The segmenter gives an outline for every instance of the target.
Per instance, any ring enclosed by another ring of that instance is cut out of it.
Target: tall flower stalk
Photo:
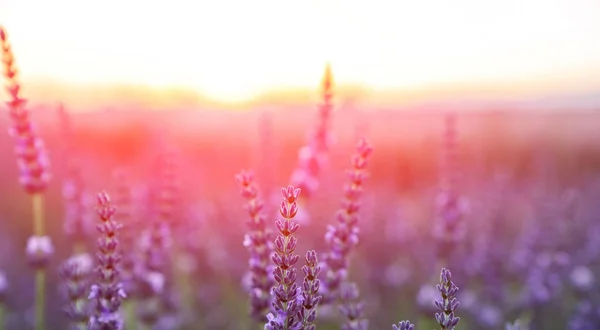
[[[119,269],[119,264],[121,260],[121,256],[118,250],[119,246],[119,242],[117,238],[117,232],[122,226],[113,219],[116,209],[111,205],[108,193],[102,192],[97,195],[98,203],[96,211],[100,221],[96,228],[102,236],[97,241],[98,254],[97,283],[92,285],[89,297],[94,301],[94,312],[90,319],[89,325],[91,330],[119,330],[123,329],[123,321],[119,311],[120,306],[123,300],[126,296],[124,291],[120,282]]]
[[[440,190],[436,202],[436,220],[434,226],[434,236],[436,239],[437,255],[439,263],[443,266],[454,251],[457,244],[464,238],[466,229],[463,219],[467,207],[466,200],[459,194],[457,185],[459,173],[458,162],[458,145],[456,115],[450,113],[445,116],[445,128],[443,137],[440,173]]]
[[[373,150],[371,146],[362,138],[357,147],[357,152],[352,158],[351,162],[352,166],[348,172],[349,182],[346,186],[342,206],[336,216],[337,223],[333,226],[329,226],[325,238],[329,250],[325,257],[325,264],[326,268],[324,281],[324,302],[329,304],[337,302],[340,297],[340,286],[347,278],[347,272],[349,261],[349,254],[354,247],[358,244],[359,238],[359,230],[358,226],[360,205],[359,201],[363,191],[363,185],[364,181],[368,176],[367,168],[368,162]]]
[[[360,294],[358,286],[355,282],[344,281],[340,288],[340,301],[341,303],[339,307],[340,311],[344,317],[344,321],[341,328],[343,330],[367,330],[369,326],[369,321],[364,318],[364,304],[360,299]]]
[[[319,175],[326,163],[327,159],[327,155],[331,142],[331,113],[333,109],[333,77],[330,65],[328,64],[325,69],[321,85],[322,91],[322,102],[319,106],[319,117],[316,125],[309,135],[307,145],[299,150],[299,154],[298,165],[292,174],[291,181],[293,185],[302,189],[304,197],[308,198],[315,192],[319,185]]]
[[[435,314],[436,321],[438,322],[442,329],[454,330],[460,319],[459,317],[456,317],[454,313],[460,304],[456,297],[459,290],[457,286],[452,282],[451,273],[448,269],[442,268],[440,276],[440,282],[437,286],[437,290],[441,295],[442,300],[436,300],[435,303],[436,307],[441,311]]]
[[[117,184],[115,188],[114,203],[116,207],[116,211],[115,215],[119,220],[123,227],[120,234],[120,244],[122,248],[121,275],[124,290],[127,292],[128,298],[124,303],[125,323],[126,329],[135,328],[136,314],[136,300],[138,297],[135,278],[135,271],[138,264],[137,259],[139,252],[137,246],[136,231],[140,229],[133,207],[131,183],[124,169],[120,169],[112,173]]]
[[[241,187],[240,193],[247,201],[246,209],[250,218],[246,223],[248,227],[249,231],[244,238],[244,245],[250,253],[250,257],[249,261],[251,282],[250,285],[250,314],[253,319],[259,322],[266,322],[265,318],[271,302],[270,291],[273,284],[273,279],[269,276],[270,268],[270,259],[273,248],[273,244],[271,240],[271,232],[266,225],[266,220],[262,212],[264,204],[259,197],[259,192],[252,173],[243,171],[236,177]]]
[[[69,330],[87,330],[90,314],[90,305],[87,297],[90,281],[90,276],[92,272],[93,261],[90,255],[86,253],[82,253],[73,256],[66,260],[62,265],[60,269],[60,273],[63,278],[63,292],[67,299],[67,304],[65,311],[70,321]]]
[[[302,289],[296,284],[297,272],[295,266],[300,256],[294,252],[297,246],[297,240],[294,235],[300,226],[292,220],[296,216],[298,209],[297,201],[301,190],[290,185],[286,188],[282,188],[282,192],[283,200],[280,206],[280,214],[282,218],[277,220],[275,224],[280,234],[275,240],[275,252],[272,257],[276,267],[273,271],[273,277],[276,283],[270,292],[274,298],[272,304],[274,312],[267,315],[268,321],[265,326],[265,330],[279,330],[298,329],[302,324],[298,317],[302,304]]]
[[[317,316],[317,306],[322,299],[322,296],[317,293],[319,293],[320,281],[318,278],[321,269],[318,263],[317,253],[313,250],[309,250],[306,254],[305,259],[305,264],[302,269],[304,275],[304,279],[302,287],[302,308],[300,311],[299,316],[304,330],[312,330],[316,329],[315,323]]]
[[[61,104],[58,109],[58,113],[62,138],[65,144],[63,155],[67,162],[65,177],[63,182],[62,193],[65,211],[64,220],[64,230],[67,237],[73,246],[73,255],[84,252],[86,244],[91,236],[93,231],[93,223],[92,216],[88,202],[91,196],[86,191],[81,167],[76,156],[76,149],[74,145],[75,138],[70,114]]]
[[[49,237],[45,236],[44,221],[44,205],[43,194],[50,178],[49,163],[43,140],[37,136],[35,129],[30,119],[30,113],[26,106],[26,99],[21,96],[21,86],[18,80],[18,71],[15,64],[13,53],[4,28],[0,26],[0,46],[2,50],[2,60],[6,82],[5,87],[9,95],[9,100],[7,104],[13,124],[9,132],[16,142],[15,152],[19,169],[19,181],[32,200],[33,226],[33,234],[28,243],[27,249],[28,257],[37,261],[31,265],[35,268],[35,330],[42,330],[45,326],[45,267],[53,251]]]

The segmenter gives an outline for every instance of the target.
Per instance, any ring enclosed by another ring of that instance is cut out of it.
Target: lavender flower
[[[442,298],[440,301],[436,300],[435,305],[441,312],[435,314],[436,321],[439,323],[442,329],[446,329],[453,330],[459,322],[460,318],[454,316],[454,312],[458,307],[460,303],[456,298],[456,295],[459,290],[457,286],[452,281],[450,271],[444,268],[442,268],[440,276],[440,283],[436,287]]]
[[[6,297],[6,293],[8,289],[8,281],[6,275],[4,271],[0,271],[0,304],[3,304],[5,301]]]
[[[13,124],[8,133],[15,139],[15,150],[19,172],[19,180],[21,184],[32,199],[33,221],[33,237],[29,240],[27,250],[30,261],[36,269],[35,315],[35,330],[41,330],[45,329],[45,266],[51,253],[45,241],[43,202],[43,193],[46,189],[50,179],[49,162],[43,140],[37,136],[35,129],[30,119],[30,112],[25,106],[27,101],[20,94],[21,86],[17,78],[18,71],[15,66],[13,54],[4,28],[0,26],[0,47],[2,51],[2,60],[4,68],[4,74],[7,81],[6,88],[11,98],[7,103]],[[37,249],[45,247],[37,243],[44,243],[47,249]]]
[[[357,225],[359,219],[358,212],[360,208],[359,200],[363,190],[362,186],[364,181],[368,175],[366,168],[370,157],[372,153],[372,149],[365,139],[361,139],[357,148],[357,154],[352,157],[352,169],[348,171],[350,182],[346,185],[344,199],[342,203],[342,207],[336,215],[336,219],[338,223],[334,226],[329,226],[325,238],[326,242],[329,247],[329,251],[325,258],[326,272],[324,280],[325,291],[324,298],[324,302],[329,304],[335,302],[339,296],[339,288],[342,282],[346,279],[346,275],[349,261],[349,253],[353,247],[358,244],[358,237],[359,229]]]
[[[91,292],[88,298],[94,300],[95,306],[95,310],[93,314],[90,318],[90,328],[101,330],[121,330],[123,327],[123,322],[118,310],[121,304],[126,295],[119,281],[119,272],[118,265],[121,259],[120,253],[118,252],[119,242],[116,235],[121,225],[112,219],[116,209],[111,206],[109,196],[104,191],[97,195],[98,205],[96,211],[101,221],[96,227],[102,236],[97,241],[99,252],[97,255],[99,266],[97,270],[98,278],[98,282],[91,287]]]
[[[249,262],[250,266],[250,315],[257,321],[262,322],[266,321],[265,316],[271,301],[269,292],[274,282],[269,276],[270,257],[273,250],[273,243],[270,241],[271,237],[271,231],[266,228],[266,220],[261,211],[264,205],[258,195],[258,190],[255,183],[253,174],[244,171],[236,177],[241,187],[241,195],[249,201],[245,209],[248,211],[250,218],[246,223],[250,231],[244,238],[244,245],[250,253],[250,258]]]
[[[54,247],[51,240],[49,236],[30,236],[27,242],[26,249],[26,256],[30,266],[36,269],[44,269],[48,265],[50,258],[54,252]]]
[[[122,253],[121,272],[121,278],[123,282],[124,288],[130,298],[135,294],[135,283],[134,278],[135,270],[137,263],[137,255],[138,251],[136,243],[136,230],[140,230],[132,209],[132,193],[125,170],[118,170],[114,172],[114,177],[117,184],[114,201],[116,208],[115,214],[123,226],[120,233],[120,244]]]
[[[299,150],[299,163],[291,178],[292,185],[299,187],[303,191],[305,196],[308,197],[313,194],[318,187],[319,183],[318,178],[319,173],[325,165],[327,153],[331,142],[330,124],[331,120],[331,114],[333,107],[332,101],[333,95],[333,79],[330,65],[327,65],[325,71],[322,82],[322,103],[319,107],[319,119],[314,131],[310,133],[307,145]]]
[[[68,301],[65,311],[70,320],[70,330],[83,330],[87,329],[90,312],[90,306],[87,300],[87,293],[89,286],[90,275],[92,271],[93,261],[89,254],[83,253],[72,257],[66,260],[62,265],[60,269],[60,273],[64,280],[63,291]]]
[[[85,243],[91,235],[93,225],[91,219],[91,214],[88,213],[88,196],[85,191],[80,168],[73,164],[71,164],[66,178],[63,184],[63,196],[65,208],[64,229],[67,236],[73,244],[76,250],[80,249]]]
[[[275,223],[280,233],[275,240],[275,252],[272,257],[276,267],[273,271],[273,276],[276,283],[271,292],[274,299],[272,303],[275,314],[271,313],[267,315],[268,321],[265,326],[265,330],[277,330],[300,329],[303,323],[297,318],[303,303],[301,290],[296,283],[297,272],[294,266],[300,257],[294,253],[297,245],[297,240],[294,234],[300,226],[292,220],[298,212],[297,200],[301,190],[290,185],[286,188],[282,188],[283,201],[280,206],[280,214],[283,219],[278,219]]]
[[[407,321],[401,321],[396,325],[395,323],[393,326],[393,330],[414,330],[414,323],[413,325],[410,321],[406,320]]]
[[[317,253],[313,250],[308,250],[305,259],[306,264],[303,266],[302,270],[304,274],[304,278],[302,290],[303,303],[302,304],[303,308],[300,310],[299,317],[302,322],[304,330],[313,330],[317,328],[314,324],[317,317],[316,308],[322,298],[322,296],[318,294],[320,283],[318,276],[320,272],[320,268],[318,265]]]
[[[62,187],[62,193],[65,211],[63,228],[69,240],[74,246],[75,253],[79,253],[93,233],[93,216],[89,210],[89,204],[93,199],[86,191],[81,167],[76,156],[76,149],[74,145],[75,138],[69,113],[62,104],[58,108],[62,137],[65,144],[63,157],[67,159],[66,172]]]
[[[49,162],[43,140],[37,136],[35,129],[30,119],[30,113],[25,106],[27,101],[20,94],[21,86],[18,80],[18,71],[15,65],[13,53],[4,29],[0,26],[0,46],[2,49],[2,60],[4,67],[4,73],[6,80],[6,89],[10,95],[10,99],[7,103],[13,123],[9,133],[16,141],[16,145],[15,150],[20,174],[19,179],[21,184],[30,195],[44,192],[50,179],[49,166]]]
[[[457,144],[456,117],[452,114],[448,114],[445,119],[445,132],[443,140],[440,176],[440,192],[436,201],[436,220],[433,233],[437,240],[437,248],[438,258],[447,259],[454,249],[452,248],[465,236],[465,226],[462,220],[464,213],[466,213],[468,205],[465,198],[461,197],[457,190],[457,183],[459,172],[457,158]]]
[[[368,330],[369,321],[363,318],[364,304],[359,300],[360,296],[358,286],[355,282],[345,282],[341,285],[340,298],[341,301],[340,310],[346,320],[340,329],[345,330]]]

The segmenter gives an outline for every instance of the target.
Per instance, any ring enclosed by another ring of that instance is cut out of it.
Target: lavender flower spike
[[[86,330],[88,325],[89,313],[89,305],[86,299],[86,293],[89,287],[89,276],[92,271],[93,261],[91,256],[86,253],[82,253],[69,258],[61,266],[60,273],[64,280],[63,287],[63,293],[69,301],[65,309],[66,314],[70,320],[69,330]]]
[[[414,330],[414,323],[413,325],[410,321],[406,320],[407,321],[401,321],[396,325],[395,323],[393,326],[393,330]]]
[[[329,249],[324,258],[325,270],[325,275],[323,279],[324,290],[323,295],[323,302],[326,304],[333,304],[337,302],[340,295],[340,287],[347,277],[347,270],[350,258],[350,253],[358,243],[360,200],[363,190],[363,185],[368,175],[367,166],[374,149],[363,139],[360,139],[356,152],[353,156],[351,162],[351,167],[348,173],[349,181],[345,187],[344,192],[344,198],[342,206],[336,215],[337,224],[329,226],[325,235],[325,240]]]
[[[101,236],[97,241],[97,245],[99,250],[98,259],[99,266],[97,270],[98,278],[97,284],[92,285],[89,299],[93,299],[95,303],[95,310],[93,314],[90,318],[90,329],[96,330],[119,330],[123,329],[123,322],[119,310],[122,301],[126,296],[119,279],[119,272],[118,267],[121,257],[117,250],[119,243],[116,236],[117,232],[122,226],[113,220],[113,216],[116,210],[111,206],[108,194],[104,192],[100,192],[97,198],[98,202],[98,206],[96,211],[101,221],[97,226],[97,230],[100,232]]]
[[[341,328],[343,330],[367,330],[369,326],[369,321],[363,317],[364,307],[364,303],[360,299],[360,294],[357,283],[345,281],[341,284],[340,296],[341,304],[339,308],[345,319],[344,323]]]
[[[442,301],[435,301],[435,305],[439,308],[441,312],[435,314],[436,321],[441,325],[441,329],[446,329],[453,330],[459,322],[460,318],[454,316],[454,312],[458,307],[460,303],[456,298],[456,295],[459,289],[451,280],[451,272],[443,267],[440,276],[440,283],[436,287],[442,297]]]
[[[280,234],[275,240],[275,252],[272,257],[276,267],[273,271],[273,276],[276,282],[275,286],[272,288],[271,293],[274,299],[272,303],[275,314],[271,313],[267,315],[268,321],[265,326],[265,330],[278,330],[301,329],[302,324],[297,317],[302,307],[303,299],[301,294],[301,290],[296,283],[297,272],[294,266],[300,257],[294,253],[297,245],[297,239],[292,235],[298,230],[299,225],[292,220],[298,212],[297,200],[301,190],[290,185],[286,188],[282,188],[283,200],[280,207],[280,214],[283,219],[278,219],[275,224]]]
[[[247,199],[247,209],[250,219],[246,222],[250,232],[245,236],[243,243],[250,253],[250,274],[251,278],[250,295],[250,314],[256,321],[263,322],[266,320],[265,316],[269,308],[271,299],[269,292],[273,284],[273,280],[268,276],[270,271],[270,257],[273,250],[273,244],[271,240],[271,232],[266,225],[266,220],[262,212],[264,205],[260,199],[258,190],[252,173],[245,171],[236,176],[241,187],[240,191],[242,196]]]
[[[320,283],[318,276],[321,270],[318,264],[317,253],[313,250],[307,251],[305,259],[306,263],[302,270],[304,274],[303,290],[302,294],[303,300],[303,307],[300,311],[299,316],[302,322],[304,330],[313,330],[317,328],[314,324],[317,317],[316,308],[322,298],[322,296],[318,294]]]

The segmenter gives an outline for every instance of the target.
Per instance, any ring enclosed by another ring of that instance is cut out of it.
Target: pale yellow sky
[[[7,29],[24,82],[42,78],[65,83],[138,84],[160,87],[186,86],[217,100],[244,100],[273,89],[316,87],[326,62],[331,62],[337,82],[341,84],[359,84],[374,89],[399,89],[442,84],[471,84],[479,82],[506,84],[511,82],[559,79],[566,73],[577,86],[600,85],[600,0],[420,0],[416,1],[384,0],[305,0],[299,1],[265,0],[161,1],[143,0],[0,0],[0,23]]]

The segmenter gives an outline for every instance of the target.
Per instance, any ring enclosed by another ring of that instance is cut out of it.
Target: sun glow
[[[160,88],[185,86],[217,100],[243,101],[273,89],[315,87],[326,62],[331,62],[338,82],[384,89],[402,88],[434,84],[492,81],[505,82],[532,76],[568,72],[583,80],[600,77],[600,35],[599,2],[592,0],[531,1],[509,0],[486,1],[472,0],[443,1],[327,0],[284,1],[272,0],[171,1],[107,0],[98,2],[67,0],[5,0],[0,3],[0,21],[8,30],[24,80],[44,78],[71,84],[136,84]]]

